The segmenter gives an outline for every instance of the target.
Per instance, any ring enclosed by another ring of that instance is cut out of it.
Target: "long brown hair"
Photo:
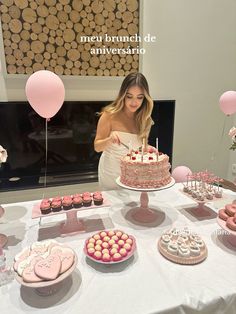
[[[147,137],[153,124],[153,119],[152,121],[151,115],[153,108],[153,101],[150,96],[148,83],[144,75],[138,72],[139,73],[131,73],[125,77],[122,83],[116,100],[107,106],[103,108],[101,113],[106,112],[113,114],[120,112],[123,108],[125,104],[124,100],[127,92],[129,88],[133,86],[137,86],[142,89],[144,94],[144,98],[141,106],[135,114],[135,120],[138,132],[138,135],[140,138]]]

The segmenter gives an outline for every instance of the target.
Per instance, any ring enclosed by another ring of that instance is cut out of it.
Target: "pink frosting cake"
[[[122,184],[132,187],[137,188],[158,188],[166,185],[171,182],[170,167],[169,158],[166,154],[158,153],[154,147],[149,147],[148,151],[143,154],[139,151],[133,151],[122,158],[121,159],[121,175],[120,180]]]

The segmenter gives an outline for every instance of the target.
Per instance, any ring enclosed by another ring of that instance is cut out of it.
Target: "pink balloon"
[[[62,105],[64,101],[65,95],[65,90],[64,85],[61,79],[54,73],[50,71],[46,70],[40,70],[31,75],[27,81],[25,89],[26,95],[29,102],[32,107],[41,117],[46,118],[50,118],[54,116],[58,112]]]
[[[172,176],[175,180],[178,184],[178,182],[182,182],[187,181],[187,175],[191,175],[192,173],[192,172],[188,167],[184,166],[179,166],[175,168],[172,172]]]
[[[220,98],[219,102],[220,106],[220,109],[227,115],[231,115],[235,113],[236,111],[236,91],[228,91],[224,93],[223,93]]]

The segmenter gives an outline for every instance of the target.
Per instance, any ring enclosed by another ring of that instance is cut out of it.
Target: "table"
[[[236,198],[236,193],[224,189],[226,198],[213,203],[202,209],[196,209],[197,204],[179,191],[181,184],[177,184],[169,189],[149,193],[149,203],[151,207],[159,212],[157,221],[147,224],[138,223],[132,220],[132,211],[139,203],[139,192],[121,189],[114,191],[104,192],[106,197],[112,202],[111,208],[98,208],[81,212],[77,215],[85,220],[86,232],[75,236],[63,237],[59,236],[56,223],[61,222],[61,215],[44,218],[40,227],[37,219],[31,220],[31,208],[37,201],[26,202],[4,205],[6,212],[4,217],[7,223],[1,225],[1,231],[9,236],[6,253],[7,261],[12,262],[15,254],[20,252],[22,248],[38,240],[53,238],[62,243],[67,243],[76,251],[78,258],[78,265],[72,276],[66,279],[61,290],[51,297],[41,297],[36,294],[33,289],[22,287],[15,281],[0,288],[0,313],[55,313],[110,314],[191,313],[236,313],[236,249],[227,240],[227,236],[216,222],[216,212],[223,206]],[[122,263],[110,266],[98,264],[89,260],[84,256],[83,247],[85,239],[98,230],[118,228],[136,237],[137,243],[137,251],[132,258]],[[187,266],[175,264],[165,259],[157,250],[157,242],[162,233],[173,226],[180,227],[188,227],[202,236],[208,248],[208,258],[203,262],[194,266]]]

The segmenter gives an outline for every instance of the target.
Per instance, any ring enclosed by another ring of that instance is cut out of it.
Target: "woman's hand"
[[[110,144],[111,143],[120,145],[120,139],[118,133],[119,132],[113,131],[112,131],[109,137]]]

